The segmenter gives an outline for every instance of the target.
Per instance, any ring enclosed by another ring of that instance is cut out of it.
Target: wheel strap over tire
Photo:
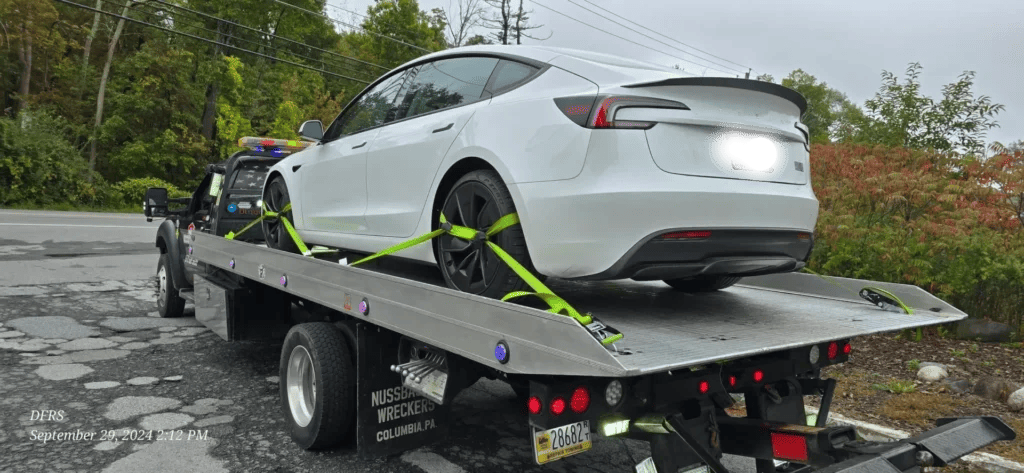
[[[440,216],[441,228],[393,246],[349,264],[354,266],[416,246],[444,234],[468,241],[482,239],[491,250],[522,279],[527,283],[534,292],[518,291],[507,294],[500,300],[504,301],[525,296],[536,296],[549,305],[548,312],[571,317],[583,326],[603,345],[610,345],[623,338],[623,334],[601,322],[589,314],[582,314],[562,298],[558,296],[510,255],[488,238],[512,226],[521,223],[517,213],[508,214],[500,218],[484,232],[467,227],[449,223],[442,212]],[[283,214],[291,210],[291,203],[287,203],[279,212],[265,210],[261,216],[248,224],[236,233],[230,232],[224,237],[230,240],[247,231],[265,219],[279,219],[303,255],[312,257],[313,251],[309,250],[288,220]]]
[[[443,213],[439,217],[441,228],[408,241],[400,243],[350,264],[354,266],[421,244],[443,234],[447,234],[460,239],[468,241],[483,239],[488,247],[525,282],[534,292],[517,291],[506,295],[500,300],[505,301],[515,298],[532,295],[539,298],[549,305],[548,312],[569,316],[588,329],[593,336],[604,345],[610,345],[623,338],[623,334],[605,325],[588,314],[582,314],[562,298],[556,295],[509,254],[488,238],[512,226],[521,223],[517,213],[508,214],[500,218],[485,231],[481,231],[448,222]]]

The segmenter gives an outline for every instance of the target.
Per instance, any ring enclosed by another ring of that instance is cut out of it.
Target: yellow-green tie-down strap
[[[858,293],[833,281],[829,278],[804,267],[803,270],[807,272],[818,276],[833,285],[840,288],[853,293],[885,310],[897,311],[901,310],[907,314],[913,314],[914,310],[901,301],[896,295],[886,290],[876,287],[864,287]]]
[[[604,345],[611,345],[625,336],[616,330],[603,324],[589,314],[582,314],[563,299],[556,295],[537,278],[511,256],[488,238],[511,226],[520,223],[517,212],[501,217],[484,232],[467,227],[452,224],[447,221],[443,214],[440,215],[441,228],[407,241],[388,248],[350,264],[354,266],[421,244],[443,234],[447,234],[469,241],[480,239],[484,240],[488,247],[522,279],[527,283],[534,292],[517,291],[506,295],[500,300],[505,301],[515,298],[532,295],[539,298],[549,305],[549,312],[571,317],[590,331],[591,335]],[[226,235],[226,239],[232,239],[248,230],[266,218],[279,218],[303,255],[310,256],[319,249],[309,250],[287,219],[282,215],[292,207],[289,202],[278,212],[265,211],[261,216],[241,229],[237,233],[231,232]]]

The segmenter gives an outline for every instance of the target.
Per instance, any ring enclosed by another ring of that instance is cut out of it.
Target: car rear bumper
[[[594,134],[584,169],[576,178],[559,181],[510,184],[509,188],[517,206],[533,264],[544,275],[569,279],[613,279],[628,278],[661,279],[664,275],[732,271],[747,273],[775,267],[780,271],[797,269],[798,263],[805,259],[809,247],[790,246],[768,237],[773,232],[813,232],[818,210],[818,203],[809,184],[803,185],[690,176],[664,172],[654,165],[641,130],[637,133],[616,133],[602,142],[598,132]],[[653,242],[662,233],[680,230],[709,230],[723,238],[696,245],[685,245],[692,242]],[[653,265],[668,269],[673,265],[680,266],[670,271],[654,271]]]

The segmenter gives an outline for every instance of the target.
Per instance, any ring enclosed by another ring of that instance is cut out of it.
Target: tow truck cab
[[[147,188],[143,209],[148,222],[155,217],[167,217],[158,230],[155,244],[167,257],[169,278],[173,279],[173,287],[179,289],[193,287],[194,275],[205,270],[204,264],[187,254],[188,245],[185,240],[195,231],[221,236],[237,231],[260,215],[260,202],[263,184],[270,168],[286,156],[313,144],[308,142],[247,137],[239,139],[239,146],[249,148],[236,153],[222,162],[208,165],[203,179],[190,197],[169,200],[167,190],[162,188]],[[242,241],[258,243],[264,240],[262,227],[255,226],[238,237]],[[184,205],[173,210],[168,207],[172,204]]]

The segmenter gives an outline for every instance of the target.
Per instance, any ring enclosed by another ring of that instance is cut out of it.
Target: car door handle
[[[357,149],[362,147],[366,145],[368,143],[365,141],[360,144],[352,147],[352,149]]]
[[[453,127],[454,123],[449,123],[449,124],[441,128],[440,128],[433,130],[433,133],[437,133],[445,131],[450,129]]]

